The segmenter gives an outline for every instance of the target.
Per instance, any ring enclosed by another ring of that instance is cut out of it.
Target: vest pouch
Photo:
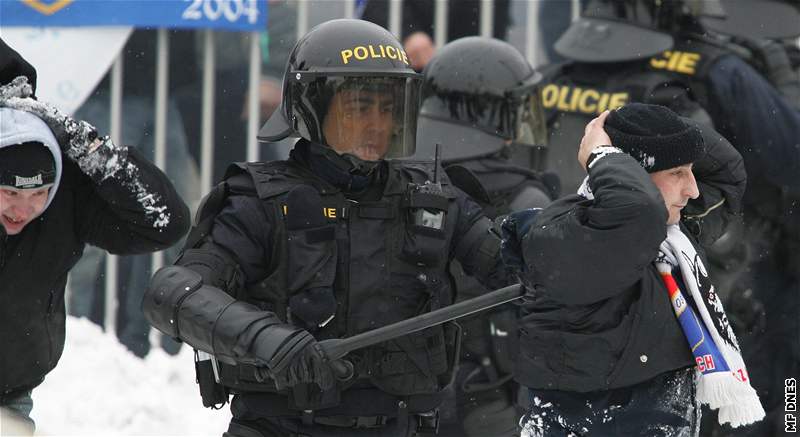
[[[288,251],[287,274],[289,314],[286,319],[291,323],[305,329],[314,330],[326,324],[335,315],[337,306],[333,287],[336,274],[337,250],[334,225],[327,225],[320,227],[288,231]]]
[[[448,206],[448,198],[438,189],[428,188],[429,184],[421,186],[410,184],[402,205],[406,218],[402,251],[403,258],[411,263],[430,267],[435,266],[447,257],[447,234],[445,230]]]
[[[335,239],[335,226],[331,224],[320,227],[308,229],[288,231],[288,268],[287,283],[289,291],[293,293],[302,290],[321,287],[332,287],[336,269],[336,259],[337,251]]]
[[[396,339],[370,349],[368,357],[370,365],[371,382],[385,392],[395,395],[402,396],[427,393],[437,393],[443,387],[440,383],[440,376],[447,373],[449,365],[449,359],[445,339],[444,329],[439,325],[431,328]]]
[[[447,368],[445,372],[439,375],[439,383],[441,387],[448,386],[454,382],[461,355],[462,328],[460,324],[454,321],[450,321],[442,325],[447,357]]]
[[[213,357],[205,353],[201,354],[195,349],[195,364],[196,378],[199,388],[203,405],[205,407],[214,409],[218,409],[228,401],[228,389],[223,385],[216,381],[215,373],[212,362]]]

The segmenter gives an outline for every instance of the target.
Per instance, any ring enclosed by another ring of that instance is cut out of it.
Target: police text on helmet
[[[409,63],[407,55],[403,49],[389,45],[384,45],[380,44],[376,45],[369,44],[356,46],[348,49],[344,49],[340,52],[343,64],[347,64],[353,61],[363,61],[367,59],[373,59],[386,58],[394,60],[400,60],[408,65]]]

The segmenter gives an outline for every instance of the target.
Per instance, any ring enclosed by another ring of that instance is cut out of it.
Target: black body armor
[[[275,313],[284,321],[293,323],[291,310],[287,304],[293,294],[317,287],[333,288],[337,303],[336,315],[330,322],[311,332],[317,340],[346,337],[433,310],[452,302],[452,292],[446,270],[457,213],[453,202],[456,196],[446,181],[438,193],[425,192],[425,181],[430,181],[431,165],[424,163],[389,163],[389,177],[382,199],[372,202],[358,202],[346,199],[340,191],[303,168],[288,161],[267,163],[236,164],[229,169],[226,183],[231,193],[247,193],[260,199],[274,229],[269,276],[240,289],[234,297]],[[357,378],[346,384],[339,384],[335,391],[345,391],[353,385],[362,386],[364,381],[386,393],[398,396],[427,394],[436,397],[450,381],[458,345],[455,324],[429,329],[348,355],[356,365]],[[286,222],[288,192],[300,185],[312,186],[323,200],[318,212],[327,220],[324,226],[300,231],[290,230]],[[244,364],[231,365],[220,362],[220,383],[234,392],[276,392],[274,384],[252,366]],[[289,409],[303,410],[336,407],[340,393],[315,393],[316,386],[302,385],[291,391]],[[440,217],[442,221],[428,220],[424,223],[413,223],[420,208]]]

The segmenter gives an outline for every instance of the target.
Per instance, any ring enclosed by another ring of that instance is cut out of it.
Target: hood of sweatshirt
[[[28,142],[37,142],[43,144],[51,152],[55,165],[55,177],[53,185],[49,192],[45,210],[51,203],[59,187],[62,171],[62,155],[58,143],[49,127],[38,117],[28,112],[2,107],[0,111],[0,149],[11,146]]]

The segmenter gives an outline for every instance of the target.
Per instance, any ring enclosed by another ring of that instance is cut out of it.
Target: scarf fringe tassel
[[[720,424],[728,423],[734,428],[756,422],[765,417],[765,412],[755,390],[749,384],[743,383],[735,378],[731,372],[719,372],[705,375],[699,378],[697,393],[698,400],[713,409],[718,409],[718,419]]]

